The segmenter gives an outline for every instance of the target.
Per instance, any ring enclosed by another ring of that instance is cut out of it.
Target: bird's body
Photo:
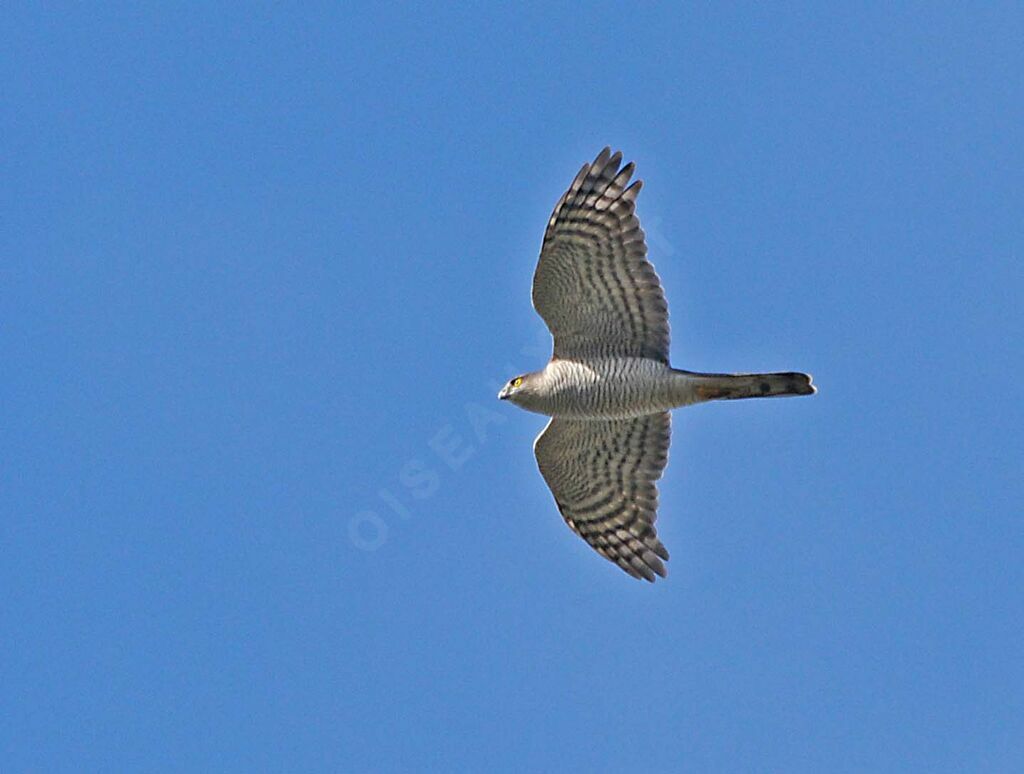
[[[530,374],[526,386],[516,397],[516,404],[527,410],[549,416],[576,419],[626,419],[682,407],[707,400],[798,394],[807,394],[812,391],[803,374],[701,374],[678,370],[656,359],[637,357],[586,359],[552,359],[542,371]]]
[[[533,445],[538,465],[567,524],[596,550],[632,576],[653,581],[656,575],[664,575],[668,553],[654,531],[658,496],[655,484],[666,464],[670,437],[670,410],[702,401],[812,394],[815,390],[808,375],[794,372],[761,374],[701,374],[670,367],[667,304],[658,278],[646,256],[644,237],[634,210],[641,183],[628,184],[634,165],[619,166],[622,155],[605,148],[591,165],[586,163],[556,206],[548,224],[533,286],[533,302],[554,336],[554,354],[544,369],[511,379],[498,395],[527,410],[553,417]]]
[[[536,389],[524,390],[517,404],[530,411],[547,415],[577,419],[624,419],[666,410],[681,405],[674,396],[682,396],[677,374],[666,364],[653,359],[636,357],[616,358],[607,357],[587,359],[554,359],[529,382]]]

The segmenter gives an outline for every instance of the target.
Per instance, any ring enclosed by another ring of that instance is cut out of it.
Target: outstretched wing
[[[635,167],[632,162],[620,169],[621,153],[604,148],[592,164],[585,164],[555,207],[548,224],[532,286],[533,305],[545,321],[554,338],[554,357],[637,356],[668,362],[669,336],[667,306],[661,284],[652,264],[646,258],[645,237],[635,213],[635,203],[643,182],[628,183]]]
[[[575,420],[554,417],[534,443],[534,450],[541,473],[549,487],[563,517],[570,527],[600,553],[634,577],[654,582],[656,574],[664,577],[666,573],[662,560],[669,560],[668,552],[658,539],[654,525],[658,503],[657,481],[665,468],[670,440],[670,414],[665,412],[624,420]]]

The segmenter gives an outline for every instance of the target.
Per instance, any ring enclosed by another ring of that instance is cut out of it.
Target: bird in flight
[[[584,165],[555,207],[547,225],[532,288],[533,305],[553,335],[553,356],[543,369],[515,376],[504,385],[497,397],[551,418],[533,445],[539,468],[567,525],[599,553],[633,577],[653,582],[656,575],[665,578],[668,553],[655,530],[658,502],[656,483],[666,466],[670,437],[670,410],[704,401],[806,395],[816,392],[809,374],[793,372],[758,374],[707,374],[675,369],[669,365],[669,331],[667,305],[661,283],[651,263],[635,209],[642,181],[631,182],[635,164],[621,165],[622,155],[605,147],[592,163]]]

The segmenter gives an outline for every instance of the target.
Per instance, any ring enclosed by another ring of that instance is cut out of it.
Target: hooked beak
[[[497,397],[502,400],[507,400],[510,394],[506,385],[499,393]]]

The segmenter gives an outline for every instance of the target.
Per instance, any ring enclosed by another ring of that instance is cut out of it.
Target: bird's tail
[[[758,374],[704,374],[672,369],[675,373],[685,378],[679,380],[679,391],[690,399],[685,402],[700,402],[712,400],[721,400],[808,395],[817,392],[809,374],[790,372]]]

